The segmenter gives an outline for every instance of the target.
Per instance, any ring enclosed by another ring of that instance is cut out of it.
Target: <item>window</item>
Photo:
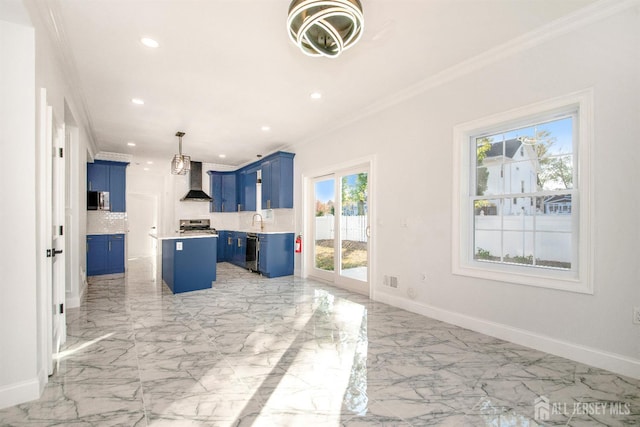
[[[589,180],[589,157],[591,92],[583,92],[509,112],[488,119],[457,126],[454,132],[457,163],[454,168],[457,195],[454,199],[454,239],[453,267],[454,273],[509,282],[591,293],[590,277]]]

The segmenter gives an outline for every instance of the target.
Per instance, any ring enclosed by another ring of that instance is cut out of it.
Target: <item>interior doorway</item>
[[[158,203],[157,196],[153,195],[138,193],[127,193],[127,202],[128,234],[127,258],[131,259],[143,257],[154,257],[156,253],[156,240],[151,237],[148,233],[157,232],[157,210]]]
[[[370,295],[370,268],[371,252],[370,213],[371,209],[370,190],[371,169],[369,164],[363,164],[358,166],[341,169],[309,179],[307,191],[310,196],[307,220],[312,237],[306,247],[307,274],[330,282],[350,290],[367,295]]]

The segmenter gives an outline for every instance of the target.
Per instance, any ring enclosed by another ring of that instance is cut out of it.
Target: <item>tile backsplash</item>
[[[118,234],[126,232],[126,212],[95,211],[87,211],[87,234]]]

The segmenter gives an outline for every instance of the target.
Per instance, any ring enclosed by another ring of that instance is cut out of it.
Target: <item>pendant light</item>
[[[174,156],[171,163],[171,174],[178,175],[184,175],[190,170],[190,166],[191,162],[190,157],[182,154],[182,137],[186,134],[183,132],[177,132],[176,135],[179,139],[179,153]]]
[[[293,0],[290,5],[287,24],[291,40],[306,54],[310,56],[316,56],[337,57],[344,50],[354,45],[361,37],[364,25],[362,7],[359,0]]]

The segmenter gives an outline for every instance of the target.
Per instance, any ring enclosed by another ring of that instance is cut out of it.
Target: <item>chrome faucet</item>
[[[260,219],[260,230],[263,231],[264,231],[264,223],[262,215],[258,213],[257,213],[253,215],[252,220],[252,228],[255,224],[255,219],[257,215]]]

